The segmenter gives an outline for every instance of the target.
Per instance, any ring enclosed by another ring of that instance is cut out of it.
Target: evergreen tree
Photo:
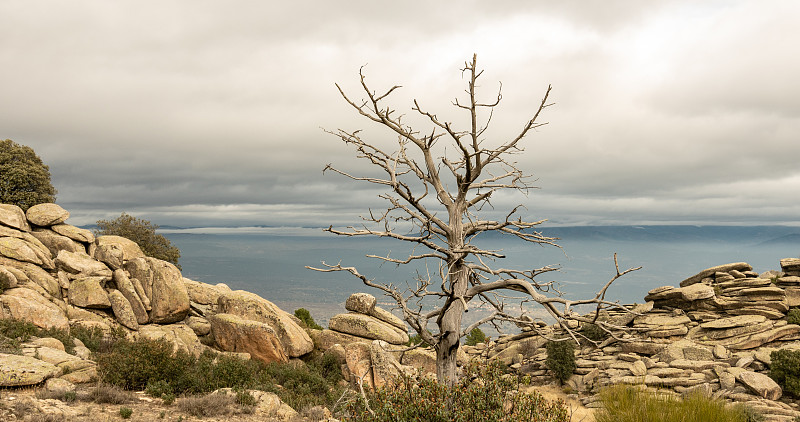
[[[25,211],[32,206],[42,203],[50,203],[55,202],[56,189],[51,185],[49,168],[31,148],[6,139],[0,142],[0,203],[17,205]]]

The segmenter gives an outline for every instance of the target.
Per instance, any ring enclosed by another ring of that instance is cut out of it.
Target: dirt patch
[[[526,392],[535,391],[542,395],[546,400],[560,400],[564,402],[571,415],[571,422],[595,422],[594,409],[584,407],[579,400],[569,396],[559,387],[551,385],[545,385],[543,386],[535,386],[529,387],[525,390]]]
[[[124,404],[100,404],[82,401],[65,402],[54,399],[38,399],[35,394],[40,388],[0,389],[0,421],[23,421],[28,420],[39,421],[112,422],[129,421],[144,422],[177,421],[186,422],[193,421],[216,422],[249,422],[278,420],[266,418],[262,415],[250,414],[233,414],[214,417],[197,417],[180,410],[177,404],[165,405],[162,400],[150,397],[141,392],[134,393],[134,398],[132,402]],[[123,408],[128,408],[132,410],[131,416],[127,419],[123,419],[119,412]],[[88,388],[93,388],[81,386],[78,391]]]

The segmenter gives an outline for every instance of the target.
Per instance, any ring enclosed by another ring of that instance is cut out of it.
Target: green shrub
[[[165,237],[156,233],[160,226],[144,219],[137,218],[123,212],[120,216],[113,220],[97,220],[97,228],[95,235],[115,235],[124,237],[137,243],[145,255],[172,263],[180,270],[181,266],[177,263],[181,254],[179,248],[175,246]]]
[[[15,339],[21,342],[26,342],[32,337],[37,335],[41,330],[39,327],[27,321],[11,319],[0,319],[0,334],[8,338]]]
[[[787,314],[787,322],[790,324],[796,324],[800,325],[800,309],[794,308],[796,309],[791,309]]]
[[[110,353],[99,353],[95,358],[101,380],[110,384],[130,390],[142,390],[151,382],[156,382],[160,380],[182,380],[195,362],[194,357],[183,351],[173,352],[173,345],[165,340],[152,340],[144,338],[140,338],[135,341],[119,340],[114,343]]]
[[[518,378],[504,375],[501,367],[495,363],[485,364],[472,363],[465,370],[465,375],[451,388],[425,377],[415,380],[406,377],[398,388],[383,388],[367,395],[369,407],[376,413],[373,417],[366,409],[366,404],[360,396],[348,403],[343,412],[342,420],[355,422],[378,421],[436,422],[503,421],[564,422],[569,421],[569,415],[562,402],[549,402],[536,392],[528,394],[520,392],[521,385]]]
[[[315,322],[313,318],[308,310],[304,308],[300,308],[295,310],[294,315],[299,319],[309,328],[313,329],[322,330],[323,328]]]
[[[32,337],[47,338],[54,338],[60,341],[64,346],[67,353],[74,354],[74,345],[71,337],[69,331],[61,329],[53,328],[44,329],[39,327],[28,321],[12,319],[0,319],[0,351],[5,350],[11,352],[18,352],[20,344],[29,341]]]
[[[163,404],[168,406],[173,404],[175,402],[176,398],[175,394],[171,393],[165,393],[161,396]]]
[[[336,361],[333,355],[323,356],[312,359],[304,365],[281,364],[275,363],[266,365],[259,375],[259,385],[264,386],[266,390],[276,393],[284,402],[294,409],[301,409],[318,405],[332,405],[341,395],[343,389],[335,386],[342,377],[339,369],[334,370],[331,363]]]
[[[134,411],[130,408],[126,407],[122,407],[119,411],[120,416],[124,419],[129,419],[131,416],[133,412]]]
[[[604,340],[608,335],[599,325],[588,323],[590,324],[585,324],[580,328],[580,333],[588,339],[595,342]]]
[[[235,401],[238,405],[251,407],[256,406],[257,402],[254,396],[247,390],[237,389],[235,392]]]
[[[64,346],[66,352],[70,354],[74,354],[74,350],[75,346],[69,331],[55,328],[51,328],[47,329],[41,329],[36,335],[37,337],[44,338],[46,337],[58,339]]]
[[[409,341],[405,344],[408,346],[420,345],[420,347],[427,347],[431,346],[427,343],[423,341],[422,337],[418,334],[414,334],[414,335],[409,336]]]
[[[0,352],[16,354],[21,352],[21,343],[28,341],[33,336],[39,332],[39,328],[30,322],[11,319],[0,319]]]
[[[48,399],[54,399],[59,400],[65,402],[75,402],[77,399],[77,392],[73,390],[62,390],[50,391],[46,389],[40,389],[36,391],[35,396],[36,398],[41,400]]]
[[[259,372],[263,370],[263,364],[252,360],[245,360],[234,356],[224,355],[206,351],[197,359],[190,369],[185,372],[182,377],[172,382],[176,393],[205,393],[221,388],[252,388],[256,387]]]
[[[89,391],[87,398],[89,400],[101,404],[123,404],[132,402],[135,399],[132,393],[124,390],[117,386],[104,383],[101,382],[97,384],[95,388]]]
[[[469,334],[465,338],[465,344],[469,346],[474,346],[479,343],[483,343],[487,338],[481,329],[477,327],[471,330]]]
[[[647,391],[640,388],[627,385],[618,385],[604,388],[600,393],[602,408],[595,413],[595,422],[670,422],[674,421],[689,422],[754,422],[760,420],[758,415],[749,408],[742,406],[726,407],[724,402],[708,398],[700,394],[692,394],[687,397],[680,399],[670,394]]]
[[[784,392],[795,397],[800,397],[800,351],[794,350],[783,349],[774,351],[770,354],[771,362],[769,376],[779,384]]]
[[[81,325],[73,326],[70,331],[71,336],[80,340],[86,348],[93,352],[97,352],[100,348],[101,343],[105,337],[102,329],[96,326],[91,328]]]
[[[574,354],[575,346],[573,342],[568,339],[557,341],[551,341],[546,344],[546,349],[547,355],[545,363],[547,367],[562,384],[571,377],[576,368],[576,362]]]
[[[145,389],[145,393],[152,397],[161,398],[164,394],[168,394],[173,392],[172,388],[166,380],[149,380]]]

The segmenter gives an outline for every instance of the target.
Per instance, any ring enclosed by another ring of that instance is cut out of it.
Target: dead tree
[[[523,302],[539,305],[576,340],[576,333],[564,322],[570,319],[593,323],[602,309],[620,306],[605,299],[606,291],[612,282],[632,269],[616,273],[592,299],[568,301],[551,282],[539,282],[536,277],[558,269],[552,266],[521,270],[492,267],[495,261],[504,257],[500,251],[484,249],[476,244],[482,232],[497,232],[535,244],[556,246],[557,238],[545,236],[535,229],[546,220],[526,221],[519,215],[522,205],[509,210],[502,219],[487,219],[485,209],[498,191],[526,192],[533,188],[531,177],[523,172],[512,158],[523,151],[522,142],[528,134],[547,123],[539,123],[540,114],[549,106],[550,85],[532,116],[515,136],[502,142],[492,142],[484,138],[493,111],[502,99],[500,88],[490,102],[480,102],[476,92],[480,75],[474,55],[461,71],[468,81],[465,100],[456,99],[452,104],[467,116],[468,125],[462,129],[426,110],[414,99],[412,109],[429,127],[422,132],[405,123],[402,116],[384,102],[400,86],[393,86],[380,95],[367,86],[363,68],[358,72],[365,99],[355,100],[336,85],[343,99],[363,117],[394,133],[397,141],[391,149],[365,139],[360,131],[335,130],[329,132],[356,149],[357,156],[380,170],[381,177],[357,176],[328,165],[324,171],[330,170],[351,179],[385,187],[385,192],[379,195],[388,205],[379,212],[370,211],[359,227],[352,226],[345,230],[330,227],[325,231],[344,236],[371,236],[386,237],[413,244],[413,253],[402,258],[374,255],[367,256],[399,265],[421,260],[435,263],[436,275],[418,275],[413,285],[401,286],[394,283],[380,283],[363,275],[354,267],[324,263],[322,268],[309,268],[324,272],[345,271],[362,280],[365,285],[381,290],[396,301],[405,321],[429,344],[435,346],[437,357],[437,376],[439,381],[452,385],[456,380],[456,358],[461,338],[479,325],[489,322],[506,321],[534,326],[532,318],[509,313],[506,304],[510,294],[519,296]],[[468,303],[476,299],[491,306],[492,314],[462,329],[462,316],[468,309]],[[594,317],[579,316],[574,308],[587,304],[595,308]],[[429,323],[433,323],[438,330],[428,331]]]

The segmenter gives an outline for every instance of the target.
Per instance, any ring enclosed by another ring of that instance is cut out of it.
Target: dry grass
[[[753,414],[743,407],[727,407],[724,402],[708,398],[699,394],[693,394],[682,399],[669,394],[649,391],[629,385],[619,385],[606,388],[601,392],[601,400],[604,407],[595,414],[596,422],[671,422],[675,421],[686,422],[749,422],[755,420],[759,420],[757,415]]]
[[[236,413],[237,408],[235,396],[222,393],[213,393],[203,396],[182,398],[177,401],[177,405],[179,409],[193,416],[200,417],[226,416]]]
[[[104,383],[98,383],[96,387],[88,392],[85,396],[79,398],[101,404],[126,404],[134,401],[134,394],[130,392],[113,385]]]

